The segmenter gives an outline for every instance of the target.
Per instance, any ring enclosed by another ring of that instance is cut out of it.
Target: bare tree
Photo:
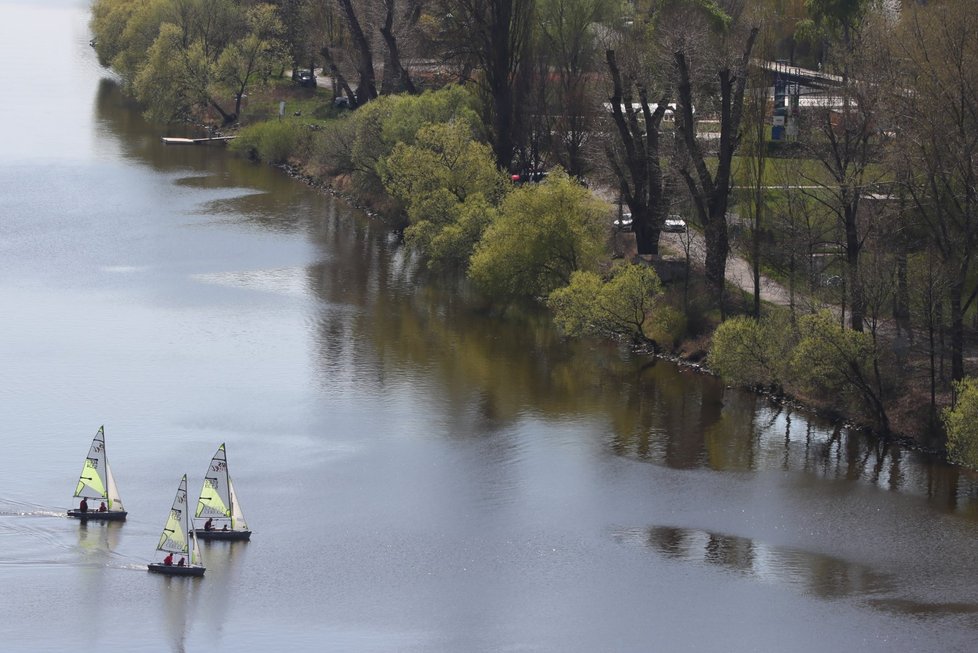
[[[677,128],[681,137],[685,156],[679,162],[678,169],[688,188],[700,223],[703,227],[706,250],[705,272],[707,280],[722,305],[726,263],[729,251],[727,213],[732,183],[732,161],[741,139],[741,122],[743,114],[744,98],[748,77],[747,70],[752,50],[759,30],[755,27],[750,27],[744,39],[742,52],[738,58],[722,56],[715,62],[715,79],[719,93],[717,112],[719,120],[719,138],[716,167],[712,172],[706,161],[707,155],[697,133],[697,118],[694,112],[694,81],[690,59],[703,53],[695,51],[693,39],[682,39],[673,54],[678,78],[678,113]],[[726,42],[733,34],[725,31],[718,38]]]
[[[486,124],[491,126],[491,141],[497,165],[506,170],[510,169],[515,146],[514,131],[522,118],[520,114],[523,110],[517,82],[522,66],[526,63],[532,36],[536,0],[441,0],[439,4],[442,15],[446,17],[447,40],[450,45],[449,55],[471,62],[480,68],[482,74],[477,80],[483,92],[483,118]]]
[[[607,144],[607,154],[623,200],[631,210],[638,254],[643,255],[657,255],[661,230],[669,207],[669,189],[661,167],[660,144],[660,126],[668,108],[669,92],[663,88],[656,103],[649,103],[649,93],[644,83],[635,79],[632,74],[621,74],[615,50],[607,50],[606,59],[612,83],[612,94],[610,98],[610,111],[617,133],[617,139]],[[634,102],[633,90],[638,92],[638,103]]]
[[[901,73],[891,86],[895,91],[893,99],[899,117],[897,146],[899,159],[905,163],[904,189],[915,209],[914,213],[940,262],[946,279],[950,326],[952,379],[959,380],[965,376],[965,315],[975,307],[978,296],[976,269],[978,246],[978,45],[974,38],[978,23],[972,4],[961,0],[949,0],[938,5],[916,6],[907,9],[904,34],[892,41],[900,45]]]

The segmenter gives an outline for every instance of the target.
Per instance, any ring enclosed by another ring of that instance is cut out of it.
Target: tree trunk
[[[668,102],[668,96],[662,95],[655,110],[651,110],[646,89],[639,87],[639,97],[642,114],[641,119],[632,106],[631,91],[634,81],[623,78],[618,67],[615,50],[608,50],[605,55],[613,86],[611,99],[612,115],[624,153],[620,163],[615,153],[609,150],[608,155],[619,182],[622,196],[632,214],[632,223],[638,254],[645,256],[657,256],[660,233],[669,204],[670,191],[664,180],[660,165],[659,130]]]
[[[731,183],[732,160],[740,140],[740,129],[747,79],[747,69],[752,49],[759,30],[755,27],[750,31],[738,69],[734,72],[729,66],[718,71],[720,91],[720,141],[715,174],[711,173],[696,134],[696,124],[693,114],[692,82],[685,53],[681,50],[675,52],[674,57],[679,75],[679,114],[677,122],[691,167],[679,171],[689,188],[705,233],[706,257],[706,277],[722,309],[726,262],[729,251],[726,217]]]
[[[361,105],[377,97],[377,93],[371,47],[363,31],[352,4],[352,0],[337,0],[347,20],[347,25],[351,35],[357,58],[357,72],[359,79],[359,84],[356,92],[357,104]]]
[[[964,318],[962,304],[963,285],[961,281],[955,280],[951,283],[950,294],[951,320],[951,332],[952,380],[959,381],[964,378]]]
[[[342,88],[354,108],[357,104],[357,97],[344,76],[337,66],[332,56],[328,47],[324,47],[320,51],[326,65],[330,71],[331,76],[333,80],[334,90],[334,95],[336,95],[335,88],[337,85]]]
[[[865,311],[862,282],[859,271],[859,258],[861,246],[858,233],[856,216],[858,209],[858,201],[852,200],[845,207],[846,262],[847,266],[848,286],[850,297],[850,320],[851,328],[855,331],[862,332],[864,327],[864,315]]]
[[[407,92],[415,95],[417,91],[406,68],[403,66],[397,41],[393,31],[393,18],[395,6],[395,0],[384,0],[386,9],[384,25],[379,29],[387,49],[382,92],[391,93]]]

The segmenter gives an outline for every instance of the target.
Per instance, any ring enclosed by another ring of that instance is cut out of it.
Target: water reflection
[[[112,555],[118,546],[121,529],[123,522],[113,521],[86,521],[79,521],[78,528],[78,543],[86,556],[98,559],[104,559]]]
[[[893,579],[868,567],[829,556],[788,548],[772,546],[748,538],[690,529],[667,527],[651,527],[645,533],[645,543],[656,552],[673,559],[719,566],[751,577],[761,581],[789,585],[823,599],[837,599],[849,597],[860,597],[888,592],[895,587]]]
[[[187,649],[187,639],[195,621],[194,616],[197,610],[198,597],[201,590],[202,578],[161,575],[158,579],[162,586],[166,624],[166,632],[172,637],[171,648],[175,653],[185,653]]]
[[[236,593],[235,588],[240,586],[239,582],[242,569],[247,563],[248,542],[226,542],[206,540],[201,542],[201,556],[206,569],[207,584],[204,604],[201,609],[203,623],[212,624],[228,624],[230,611],[234,609]]]
[[[914,590],[891,574],[881,572],[867,565],[855,563],[839,558],[789,547],[773,546],[750,538],[686,528],[654,526],[643,530],[619,530],[612,535],[619,542],[646,546],[665,558],[692,564],[715,566],[727,571],[737,573],[757,581],[793,587],[806,594],[825,600],[857,599],[876,609],[908,615],[940,617],[964,614],[978,614],[978,605],[964,602],[932,602],[920,601],[901,596],[885,596],[903,590]]]

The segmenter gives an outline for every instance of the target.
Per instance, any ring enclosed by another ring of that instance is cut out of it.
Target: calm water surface
[[[451,282],[429,279],[382,224],[267,169],[229,157],[221,149],[163,147],[158,136],[180,130],[146,124],[93,57],[84,3],[0,1],[0,409],[4,466],[0,487],[0,650],[198,651],[840,651],[974,650],[978,629],[978,491],[973,480],[907,452],[778,409],[705,378],[598,343],[564,343],[538,314],[501,321],[484,315]],[[227,441],[230,466],[255,537],[249,544],[205,544],[206,578],[165,579],[145,572],[181,473],[188,473],[195,495],[210,455]],[[123,525],[81,524],[64,516],[90,440],[104,422],[110,460],[131,516]]]

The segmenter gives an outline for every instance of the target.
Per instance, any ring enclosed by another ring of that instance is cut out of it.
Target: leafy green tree
[[[217,78],[232,92],[235,99],[234,116],[240,115],[241,101],[250,85],[255,79],[266,84],[272,75],[274,69],[283,65],[285,60],[284,47],[279,39],[283,28],[275,8],[268,4],[258,4],[247,11],[249,31],[243,38],[229,44],[221,53],[216,63]]]
[[[352,117],[354,137],[350,151],[350,158],[359,184],[366,189],[379,189],[382,174],[381,163],[399,143],[410,145],[414,143],[418,132],[426,124],[455,122],[468,131],[468,135],[462,138],[467,141],[475,140],[481,129],[481,123],[474,108],[474,100],[464,88],[452,86],[436,91],[426,92],[417,96],[404,95],[382,96],[357,110]]]
[[[953,407],[946,408],[943,412],[943,419],[947,436],[947,449],[949,459],[953,462],[973,468],[978,468],[978,379],[971,377],[966,377],[955,383],[956,402]]]
[[[92,27],[100,60],[113,66],[133,90],[152,118],[164,120],[194,115],[204,110],[215,110],[227,124],[236,120],[241,110],[241,99],[253,84],[267,80],[274,70],[282,66],[284,48],[279,39],[283,28],[274,5],[258,3],[243,5],[227,0],[149,0],[145,3],[126,0],[98,0],[93,7]],[[234,98],[234,108],[226,106],[226,98]]]
[[[508,300],[520,297],[545,297],[556,288],[568,284],[573,271],[595,269],[607,235],[607,225],[610,208],[561,171],[553,174],[545,183],[524,186],[510,193],[503,202],[498,216],[489,227],[471,259],[469,276],[480,289],[493,299]]]
[[[794,331],[784,316],[772,313],[759,320],[741,316],[726,320],[714,331],[708,359],[709,366],[728,383],[743,386],[764,386],[781,388],[787,375],[786,365],[794,342]]]
[[[805,316],[799,320],[799,341],[792,353],[790,364],[792,383],[810,396],[849,398],[856,401],[878,428],[884,432],[889,432],[889,420],[884,402],[886,391],[880,369],[882,353],[870,334],[843,328],[829,311]]]
[[[495,208],[507,190],[506,179],[495,166],[491,150],[487,145],[474,140],[471,129],[462,122],[428,124],[419,129],[413,140],[414,144],[398,143],[391,154],[378,164],[386,190],[404,205],[410,225],[404,233],[408,241],[420,247],[435,266],[446,263],[465,264],[495,212]]]
[[[553,310],[556,323],[565,332],[572,336],[593,335],[608,337],[625,337],[635,342],[652,342],[650,335],[650,322],[663,286],[654,270],[648,266],[623,263],[613,269],[610,279],[604,280],[598,274],[588,271],[577,271],[572,274],[569,285],[553,290],[548,299],[548,306]]]

